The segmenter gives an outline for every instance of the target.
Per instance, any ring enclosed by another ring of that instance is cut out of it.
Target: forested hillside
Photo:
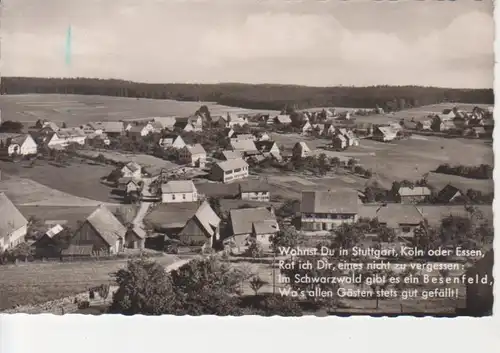
[[[1,81],[1,94],[49,93],[93,95],[102,95],[124,97],[136,97],[158,99],[172,99],[184,101],[211,101],[221,104],[253,109],[266,109],[279,110],[288,105],[300,109],[315,107],[334,107],[373,108],[378,106],[388,111],[392,111],[425,105],[447,102],[474,103],[479,104],[493,104],[493,89],[455,89],[413,86],[336,87],[312,87],[288,85],[223,83],[219,84],[151,84],[109,79],[67,78],[47,78],[3,77]]]

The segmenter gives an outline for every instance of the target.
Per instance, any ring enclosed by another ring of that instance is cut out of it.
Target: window
[[[236,173],[241,171],[241,168],[236,168],[238,169],[234,169],[235,174]]]
[[[225,171],[225,174],[228,175],[233,173],[233,171],[231,170],[227,171]]]
[[[187,199],[186,198],[186,194],[182,194],[183,200]]]
[[[172,194],[172,200],[175,200],[176,199],[175,194]]]
[[[402,232],[407,233],[409,233],[411,230],[412,229],[408,226],[404,226],[401,228]]]

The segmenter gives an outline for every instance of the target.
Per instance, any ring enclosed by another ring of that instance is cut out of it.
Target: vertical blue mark
[[[72,39],[71,26],[69,26],[67,30],[66,43],[66,51],[65,53],[66,65],[71,65],[71,43]]]

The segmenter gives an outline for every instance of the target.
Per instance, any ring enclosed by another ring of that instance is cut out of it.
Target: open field
[[[33,167],[29,167],[29,162],[14,163],[10,162],[0,161],[0,168],[3,173],[2,178],[6,178],[7,174],[18,178],[29,179],[46,187],[79,197],[104,202],[115,203],[119,201],[110,194],[111,189],[100,182],[100,178],[109,174],[114,169],[110,166],[104,165],[91,165],[87,163],[73,162],[69,165],[64,167],[59,167],[48,163],[47,161],[39,160]],[[36,199],[33,201],[20,201],[20,203],[37,202],[44,201],[49,202],[55,202],[52,198],[46,197],[46,200],[40,199]],[[7,183],[12,186],[8,188],[11,193],[16,194],[18,188],[13,181],[12,183]],[[21,190],[23,195],[29,195],[28,190]],[[31,188],[37,189],[36,184],[32,183]],[[0,182],[0,188],[4,181]],[[70,202],[68,206],[74,204]]]
[[[1,267],[2,275],[0,279],[0,311],[18,305],[42,303],[59,298],[85,292],[90,287],[113,282],[111,275],[118,270],[126,265],[127,259],[119,260],[94,261],[59,263],[32,263],[13,265],[5,265]],[[178,260],[177,256],[170,255],[158,256],[153,259],[166,267]]]
[[[24,95],[0,95],[0,104],[3,119],[23,122],[27,127],[39,119],[47,119],[59,123],[66,122],[68,126],[74,126],[92,121],[109,120],[122,120],[135,119],[139,120],[157,116],[169,116],[173,115],[186,116],[193,114],[203,105],[207,105],[212,115],[218,115],[226,112],[239,113],[250,113],[267,112],[278,113],[280,112],[261,110],[257,111],[248,109],[219,105],[212,102],[184,102],[172,100],[161,100],[138,98],[127,98],[103,96],[47,94],[28,94]]]

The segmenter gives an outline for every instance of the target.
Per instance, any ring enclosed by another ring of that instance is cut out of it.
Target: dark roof
[[[199,194],[203,194],[207,197],[216,197],[221,198],[228,197],[233,198],[237,196],[239,191],[239,185],[236,183],[225,184],[217,183],[210,183],[205,182],[196,184],[197,189]]]
[[[308,213],[320,213],[343,214],[358,214],[358,193],[354,190],[329,190],[327,191],[307,191],[302,193],[301,212]]]
[[[239,184],[240,193],[241,192],[268,192],[270,191],[270,187],[271,186],[266,183],[254,180],[248,180],[246,181],[237,183]]]
[[[453,196],[455,196],[457,192],[459,192],[463,195],[462,191],[456,187],[450,184],[448,184],[437,194],[437,199],[442,202],[449,202]]]
[[[197,202],[181,202],[183,203],[168,204],[160,204],[151,212],[145,217],[145,220],[150,222],[157,228],[163,229],[168,228],[183,228],[189,219],[193,217],[198,209],[199,205]]]
[[[257,141],[256,140],[255,145],[260,152],[268,152],[272,149],[275,144],[275,142],[270,140],[266,140],[262,141]]]
[[[261,225],[267,224],[266,230],[267,228],[271,232],[277,232],[279,229],[276,219],[274,215],[268,208],[264,207],[259,207],[257,208],[233,209],[230,212],[230,216],[233,234],[250,234],[254,229],[254,224],[257,223]]]
[[[108,245],[114,245],[119,238],[124,238],[126,231],[126,229],[118,220],[105,206],[101,205],[89,216],[86,220],[99,234]]]

